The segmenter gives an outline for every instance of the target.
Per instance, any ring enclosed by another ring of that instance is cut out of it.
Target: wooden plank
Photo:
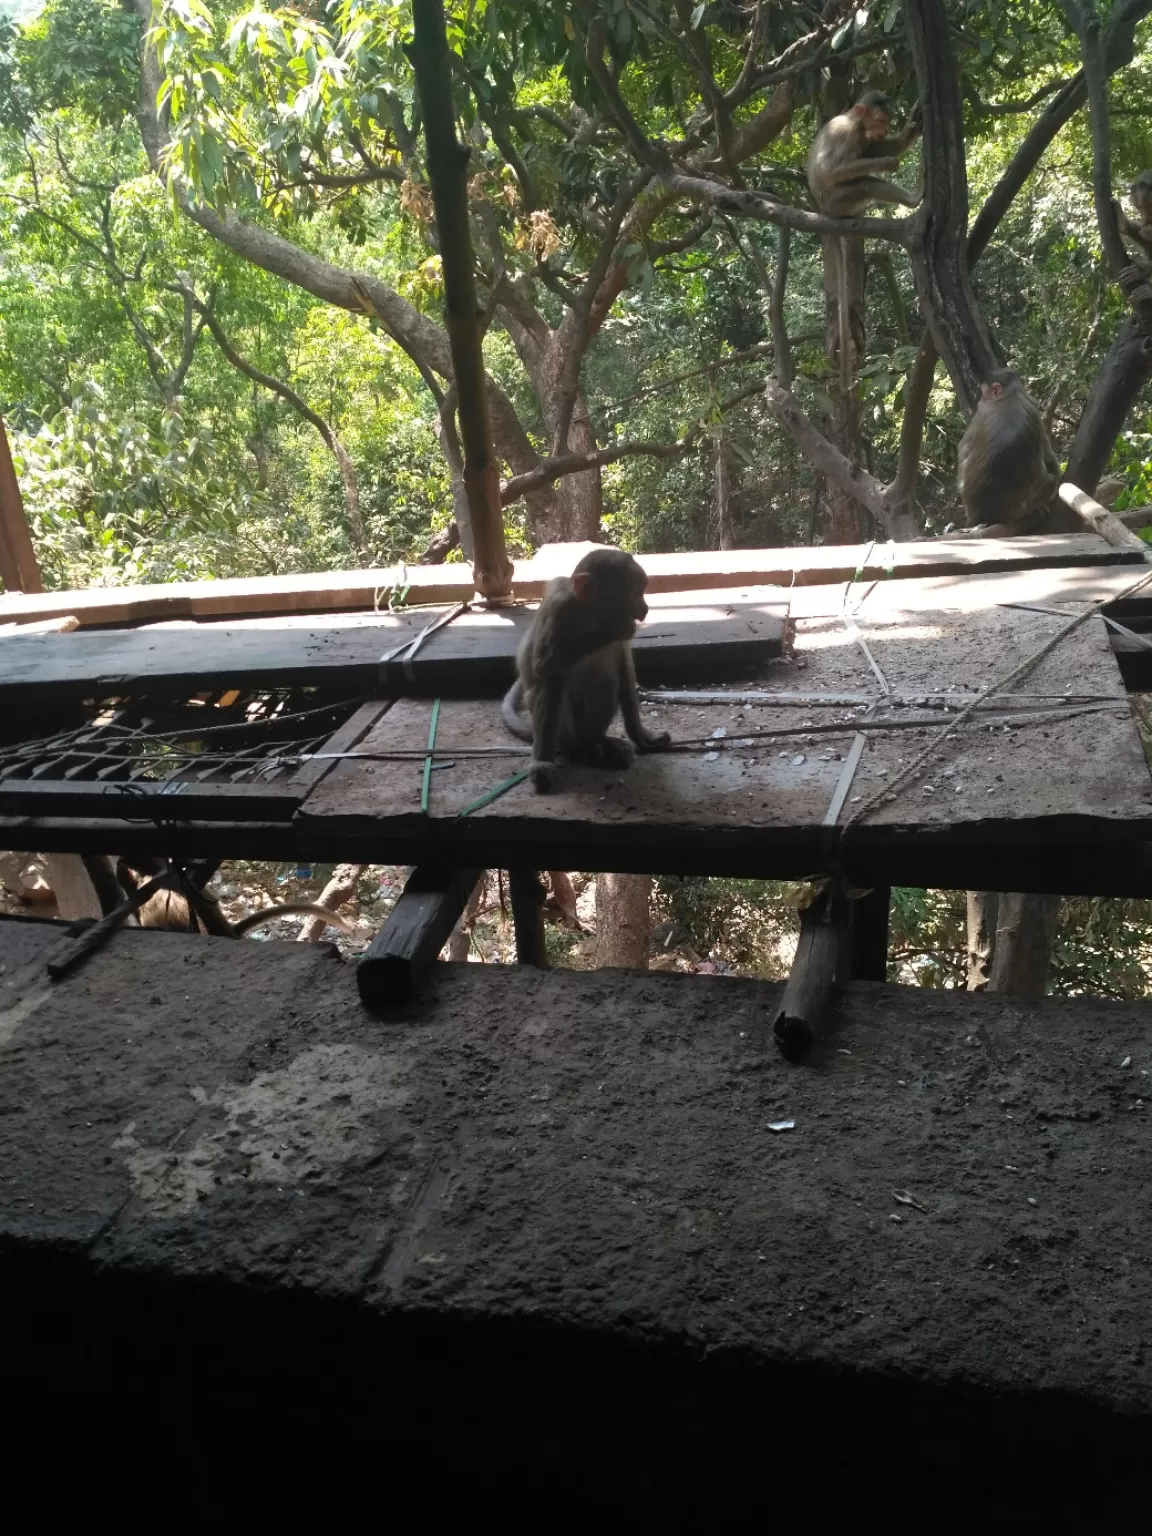
[[[793,873],[810,873],[837,848],[839,835],[821,828],[860,721],[860,711],[708,706],[646,705],[646,722],[696,749],[641,758],[623,774],[569,765],[552,795],[538,796],[523,782],[467,818],[459,814],[524,764],[490,702],[445,700],[439,717],[437,756],[453,765],[435,773],[428,816],[420,815],[420,753],[427,739],[429,704],[418,699],[401,700],[361,744],[363,753],[411,753],[411,761],[363,759],[342,764],[305,802],[297,818],[305,846],[318,846],[335,830],[338,843],[370,836],[383,845],[461,863],[672,872],[712,860],[776,875],[794,857]],[[909,838],[1021,848],[1057,836],[1070,845],[1152,838],[1152,782],[1102,621],[1096,618],[1060,642],[1016,691],[1025,696],[990,732],[986,715],[945,742],[929,771],[847,834],[847,850],[909,845]],[[887,612],[858,620],[870,650],[893,690],[912,696],[951,692],[958,705],[1036,652],[1065,622],[1042,614],[995,609],[980,614]],[[858,646],[838,619],[807,621],[796,638],[807,687],[878,695],[879,685]],[[924,711],[915,727],[870,732],[840,822],[937,738]],[[1103,712],[1055,718],[1051,708],[1068,690],[1106,702]],[[765,684],[796,681],[796,665],[780,661],[767,669]],[[906,725],[910,712],[893,711],[893,722]],[[1021,702],[1041,713],[1031,724]],[[761,733],[786,729],[800,734],[771,737]]]
[[[372,625],[234,629],[226,626],[1,637],[0,701],[14,709],[40,703],[46,688],[72,696],[96,697],[155,688],[198,690],[205,687],[298,685],[310,681],[341,684],[356,690],[491,695],[504,691],[513,679],[516,649],[531,620],[530,609],[466,612],[428,638],[412,661],[380,660],[450,610],[423,610],[419,614],[381,615]],[[634,648],[638,674],[649,681],[704,670],[726,672],[757,665],[782,652],[787,616],[786,598],[771,592],[760,601],[729,601],[725,595],[657,610],[637,634]]]
[[[751,585],[794,587],[835,584],[853,580],[898,580],[982,574],[1035,567],[1106,566],[1138,557],[1138,553],[1113,550],[1094,534],[1078,533],[1002,540],[942,539],[899,545],[876,544],[640,555],[653,592]],[[75,613],[82,625],[119,625],[165,619],[294,614],[339,610],[373,610],[403,590],[407,604],[443,604],[470,600],[474,592],[470,569],[461,564],[320,573],[50,592],[36,596],[0,594],[0,620],[38,620]],[[514,589],[518,599],[537,600],[551,576],[568,573],[587,545],[546,546],[532,560],[515,562]]]

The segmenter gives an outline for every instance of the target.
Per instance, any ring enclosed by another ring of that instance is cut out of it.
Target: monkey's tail
[[[354,931],[353,925],[346,919],[328,908],[309,902],[295,902],[274,905],[250,914],[232,925],[234,936],[239,938],[268,922],[287,915],[308,915],[323,918],[329,924],[349,934]]]
[[[533,733],[520,714],[519,709],[523,691],[521,682],[518,678],[504,696],[501,707],[501,714],[504,723],[511,733],[520,740],[531,743],[533,739]]]

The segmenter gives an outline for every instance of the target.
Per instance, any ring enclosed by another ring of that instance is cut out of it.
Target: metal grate
[[[84,722],[44,735],[0,743],[0,789],[40,781],[162,789],[166,783],[264,784],[291,775],[301,754],[320,750],[331,735],[351,717],[361,700],[325,696],[321,688],[228,689],[177,700],[140,697],[109,699],[84,706]],[[13,736],[12,721],[5,735]]]

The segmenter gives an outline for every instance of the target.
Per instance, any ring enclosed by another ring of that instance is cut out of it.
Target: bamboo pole
[[[423,113],[428,175],[433,195],[445,291],[445,320],[452,356],[464,466],[464,480],[474,541],[473,573],[476,590],[489,602],[507,601],[511,595],[513,568],[505,547],[498,471],[492,444],[468,211],[467,170],[469,150],[456,139],[450,58],[442,0],[413,0],[414,42],[408,47]]]

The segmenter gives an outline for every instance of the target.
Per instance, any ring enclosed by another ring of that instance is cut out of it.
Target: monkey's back
[[[988,406],[979,406],[962,438],[958,452],[958,491],[971,523],[1010,523],[1020,520],[1035,507],[1039,483],[1044,479],[1043,454],[1044,443],[1043,428],[1038,412],[1026,400],[1021,406],[1012,401],[1008,406],[992,407],[1007,412],[999,420],[988,416]]]

